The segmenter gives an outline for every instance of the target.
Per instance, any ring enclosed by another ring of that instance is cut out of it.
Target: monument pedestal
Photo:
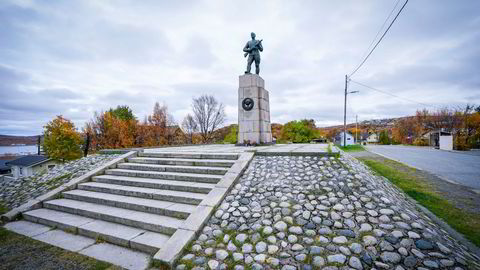
[[[238,121],[239,125],[238,138],[237,144],[241,145],[250,144],[268,144],[272,143],[272,136],[270,119],[269,96],[269,92],[264,87],[264,80],[259,75],[253,74],[247,74],[239,76],[238,105]]]

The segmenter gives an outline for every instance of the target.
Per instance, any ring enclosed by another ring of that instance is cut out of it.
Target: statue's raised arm
[[[247,69],[244,74],[249,74],[251,70],[251,64],[255,61],[256,73],[258,75],[260,71],[260,52],[263,51],[263,47],[262,42],[264,40],[257,40],[255,39],[256,35],[252,31],[251,36],[251,40],[247,42],[247,43],[243,49],[244,53],[245,52],[244,56],[245,58],[248,54],[249,56],[247,62]]]

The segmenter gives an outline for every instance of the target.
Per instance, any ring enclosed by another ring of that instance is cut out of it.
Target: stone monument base
[[[239,77],[238,104],[238,119],[239,127],[237,145],[243,145],[250,144],[254,145],[263,144],[272,144],[272,136],[270,119],[269,96],[269,92],[264,87],[264,80],[259,75],[251,74],[246,74]]]

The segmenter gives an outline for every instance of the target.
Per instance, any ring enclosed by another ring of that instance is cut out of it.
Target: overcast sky
[[[152,111],[155,101],[166,104],[178,123],[191,109],[191,98],[210,93],[226,105],[227,124],[236,123],[238,76],[244,72],[246,63],[242,50],[253,30],[263,42],[261,74],[270,93],[271,121],[280,123],[303,118],[314,118],[318,127],[343,123],[343,105],[344,75],[353,71],[398,0],[355,1],[189,1],[0,1],[0,134],[23,135],[41,134],[43,126],[58,114],[73,120],[79,129],[98,111],[106,110],[117,105],[129,105],[140,120]],[[464,105],[468,103],[480,104],[480,0],[411,0],[366,64],[353,76],[354,80],[396,95],[435,107]],[[351,83],[349,89],[361,91],[348,97],[348,121],[353,122],[357,113],[359,120],[413,115],[422,105],[385,95]],[[398,10],[405,0],[399,0]]]

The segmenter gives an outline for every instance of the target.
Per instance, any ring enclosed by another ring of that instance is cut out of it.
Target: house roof
[[[10,160],[0,160],[0,170],[9,170],[10,168],[6,163]]]
[[[20,158],[16,159],[12,161],[7,162],[6,165],[13,166],[23,166],[27,167],[45,162],[49,160],[50,159],[46,156],[42,155],[28,155]]]

